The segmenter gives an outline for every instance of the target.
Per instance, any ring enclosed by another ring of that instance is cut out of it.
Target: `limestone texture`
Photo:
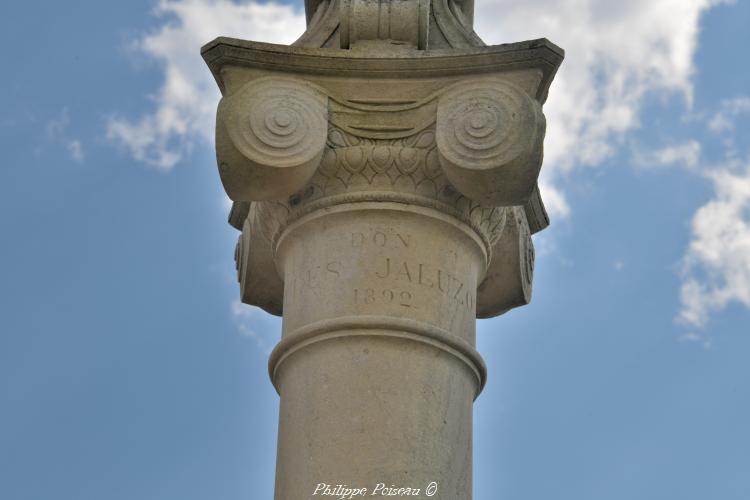
[[[475,318],[493,317],[530,302],[534,264],[533,234],[550,224],[536,184],[542,163],[545,120],[542,107],[564,51],[545,39],[487,47],[472,30],[473,2],[448,0],[310,0],[306,2],[308,29],[292,47],[218,37],[201,51],[222,92],[216,123],[217,162],[224,189],[234,202],[228,222],[241,231],[235,255],[242,301],[284,318],[281,339],[269,358],[269,375],[280,396],[279,430],[275,500],[300,500],[325,495],[325,486],[366,490],[366,497],[390,487],[423,498],[461,500],[471,499],[472,406],[485,384],[487,368],[475,348]]]

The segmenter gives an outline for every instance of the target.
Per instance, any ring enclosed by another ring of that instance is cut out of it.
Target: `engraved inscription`
[[[389,257],[383,257],[376,264],[374,275],[381,280],[391,279],[397,282],[407,283],[434,290],[442,294],[459,305],[473,311],[475,299],[469,288],[465,286],[464,282],[452,274],[429,264],[395,260]]]
[[[394,232],[390,234],[384,231],[376,230],[368,232],[355,232],[351,234],[351,243],[353,248],[359,248],[369,244],[382,248],[410,248],[411,239],[411,235]]]
[[[399,257],[392,255],[368,255],[366,271],[382,284],[371,288],[355,288],[352,293],[356,305],[385,304],[414,308],[414,294],[427,290],[443,295],[458,307],[473,312],[475,307],[475,297],[473,292],[464,281],[453,274],[435,265]],[[395,250],[397,255],[414,250],[414,241],[410,234],[383,227],[377,227],[362,231],[350,233],[351,247],[363,250],[367,248],[378,250]]]
[[[319,292],[324,282],[340,278],[342,271],[342,265],[341,261],[336,260],[327,262],[322,265],[317,265],[295,273],[292,280],[292,296],[296,298],[310,292]]]
[[[354,288],[354,301],[355,305],[363,304],[368,305],[376,303],[389,304],[397,305],[406,308],[417,308],[414,304],[411,292],[402,290],[402,291],[384,288],[386,289],[364,288],[364,289]]]

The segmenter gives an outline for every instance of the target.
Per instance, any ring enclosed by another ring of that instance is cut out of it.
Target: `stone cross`
[[[219,37],[201,50],[223,94],[216,120],[216,150],[221,181],[234,204],[228,221],[241,232],[235,254],[242,301],[283,317],[282,337],[268,360],[271,380],[280,396],[275,500],[299,500],[321,496],[417,496],[451,500],[472,499],[472,404],[486,382],[486,367],[475,347],[475,319],[496,316],[530,301],[535,256],[531,235],[549,224],[536,184],[541,166],[545,119],[541,108],[564,51],[545,39],[487,47],[473,31],[473,0],[305,0],[308,29],[291,47]]]

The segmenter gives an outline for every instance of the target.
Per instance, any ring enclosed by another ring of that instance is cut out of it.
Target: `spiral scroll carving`
[[[541,147],[544,134],[544,118],[539,104],[520,88],[506,82],[489,81],[459,85],[441,95],[438,108],[436,131],[441,163],[449,179],[466,195],[488,204],[508,206],[524,204],[530,195],[541,165]]]
[[[437,139],[443,155],[452,162],[473,169],[491,168],[511,161],[528,147],[537,117],[534,101],[521,89],[506,83],[494,83],[460,86],[441,96],[438,112]]]
[[[322,157],[325,146],[328,108],[328,96],[314,85],[284,78],[262,78],[250,81],[236,91],[222,98],[217,112],[216,139],[217,159],[222,180],[231,199],[245,202],[286,197],[302,187],[313,175]]]
[[[325,143],[327,126],[326,97],[315,89],[296,82],[279,79],[268,79],[249,84],[236,93],[225,99],[223,108],[226,113],[225,123],[233,144],[247,157],[260,163],[281,167],[294,166],[308,161],[317,155]]]

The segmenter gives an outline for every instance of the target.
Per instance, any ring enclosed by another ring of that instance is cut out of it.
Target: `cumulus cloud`
[[[701,15],[723,1],[713,0],[635,0],[624,2],[601,0],[486,0],[477,4],[477,32],[491,44],[533,38],[546,37],[566,49],[566,57],[545,105],[548,127],[542,183],[545,200],[554,200],[550,211],[563,207],[557,215],[564,215],[569,209],[563,192],[558,189],[560,178],[579,168],[598,166],[623,144],[629,132],[640,126],[639,115],[646,95],[681,95],[687,110],[692,106],[692,78],[695,72],[694,55],[698,42]],[[691,240],[682,264],[681,310],[677,319],[693,328],[705,325],[712,313],[736,302],[750,308],[750,160],[744,160],[737,141],[735,124],[740,117],[750,115],[750,97],[741,96],[723,102],[717,112],[708,118],[707,127],[721,138],[724,155],[717,164],[704,164],[702,143],[692,139],[636,156],[636,164],[643,167],[679,166],[706,177],[714,187],[714,197],[695,212],[691,226]],[[710,341],[694,331],[682,340],[699,342],[710,348]]]
[[[715,191],[714,198],[697,210],[692,220],[692,237],[683,264],[683,282],[681,290],[682,307],[678,319],[686,324],[698,327],[706,325],[711,312],[721,310],[733,301],[750,308],[750,160],[742,171],[734,173],[730,167],[711,171],[706,174],[712,181]]]
[[[700,172],[712,183],[714,190],[713,198],[696,211],[691,221],[691,239],[682,263],[681,310],[677,319],[684,324],[696,327],[705,326],[712,312],[719,311],[734,302],[750,308],[750,147],[743,158],[738,151],[738,138],[744,145],[748,138],[739,136],[738,121],[745,115],[750,115],[750,97],[743,97],[723,101],[716,112],[707,121],[708,129],[718,134],[723,145],[723,157],[717,164],[704,167]]]
[[[199,53],[200,47],[218,36],[228,36],[277,43],[292,43],[305,29],[304,13],[290,6],[275,3],[235,2],[228,0],[160,0],[154,12],[162,22],[159,28],[134,40],[128,48],[137,54],[157,62],[164,76],[163,83],[153,97],[153,109],[140,117],[117,115],[110,118],[107,125],[107,138],[125,149],[137,160],[165,170],[171,169],[190,151],[195,143],[210,143],[214,129],[215,111],[219,96],[217,86]]]
[[[709,8],[723,2],[716,0],[630,0],[622,3],[609,0],[485,0],[477,3],[476,30],[488,43],[500,43],[535,38],[546,37],[566,50],[566,58],[556,79],[545,108],[548,121],[548,134],[545,145],[545,165],[542,172],[544,200],[550,199],[550,186],[554,204],[549,208],[554,215],[555,207],[564,207],[557,215],[565,215],[568,206],[563,193],[555,189],[559,177],[579,167],[596,166],[613,154],[622,143],[626,133],[639,126],[639,113],[644,96],[650,93],[677,94],[682,96],[687,106],[692,104],[691,78],[694,73],[693,57],[698,41],[700,16]]]
[[[688,169],[694,169],[699,165],[702,147],[699,141],[692,139],[685,142],[671,145],[649,152],[636,152],[634,160],[636,165],[645,168],[653,168],[673,166],[682,167]]]

